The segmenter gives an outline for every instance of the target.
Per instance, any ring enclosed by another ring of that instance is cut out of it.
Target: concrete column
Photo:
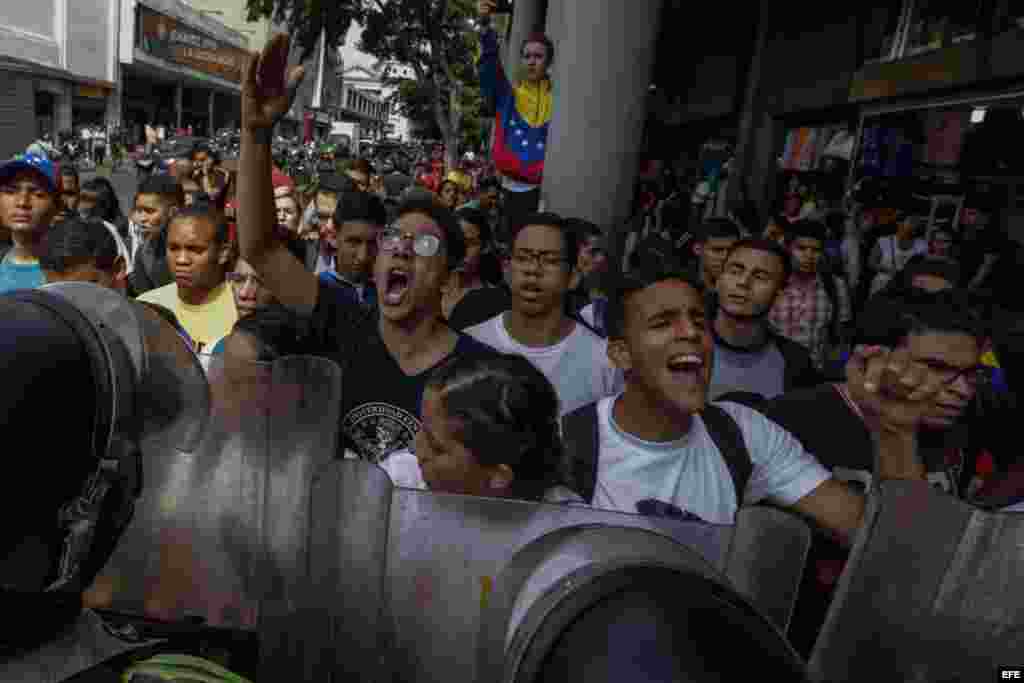
[[[554,11],[562,29],[553,35],[557,46],[554,67],[554,112],[548,139],[542,197],[546,210],[589,220],[609,230],[620,225],[628,216],[637,172],[662,0],[553,0],[549,7],[549,22]]]
[[[749,198],[743,196],[745,189],[752,194],[751,181],[751,171],[756,143],[754,139],[756,129],[760,123],[762,98],[760,97],[762,64],[764,60],[768,16],[769,18],[767,3],[761,0],[755,44],[748,73],[742,111],[740,117],[736,148],[730,181],[727,187],[727,200],[734,201]]]
[[[60,93],[55,95],[55,128],[57,132],[67,131],[71,131],[73,124],[72,104],[73,90],[73,85],[69,84],[65,84]]]
[[[517,70],[520,64],[522,43],[531,33],[544,30],[545,19],[541,0],[516,0],[515,4],[511,30],[503,61],[510,79],[515,80]]]
[[[180,129],[183,123],[183,84],[179,81],[175,86],[175,128]]]
[[[209,135],[211,136],[216,132],[215,119],[215,104],[216,92],[210,89],[209,94]]]

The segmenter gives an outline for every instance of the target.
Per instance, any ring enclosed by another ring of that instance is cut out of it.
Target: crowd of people
[[[92,282],[159,307],[176,322],[182,338],[207,368],[221,355],[227,369],[295,354],[327,357],[343,368],[339,456],[378,463],[398,485],[436,491],[593,506],[623,512],[731,525],[740,505],[773,504],[805,517],[818,532],[790,636],[800,651],[808,653],[876,479],[925,480],[963,500],[1007,507],[1024,493],[1014,482],[1012,345],[1004,345],[1000,326],[967,293],[949,228],[918,237],[918,216],[901,214],[867,251],[868,296],[857,295],[859,278],[825,218],[774,216],[762,226],[728,217],[691,223],[667,218],[632,240],[621,262],[597,224],[522,207],[535,188],[490,177],[468,182],[459,170],[443,181],[422,172],[403,187],[375,177],[366,161],[327,175],[305,196],[272,163],[270,130],[290,105],[280,86],[289,41],[278,36],[250,66],[244,83],[241,157],[236,176],[218,169],[216,157],[203,149],[139,184],[128,216],[122,214],[112,187],[100,177],[81,184],[74,171],[29,154],[0,165],[0,292],[71,280]]]

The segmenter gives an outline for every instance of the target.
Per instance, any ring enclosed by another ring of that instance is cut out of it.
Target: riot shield
[[[1024,514],[983,512],[933,489],[925,482],[884,482],[869,506],[865,526],[852,551],[811,657],[810,668],[815,680],[839,683],[846,681],[883,680],[918,682],[940,682],[997,680],[996,666],[1016,666],[1024,649],[1024,595],[1019,578],[1024,571],[1020,548],[1024,543]]]
[[[575,618],[619,587],[635,584],[635,573],[698,577],[734,594],[728,575],[740,577],[754,594],[745,597],[762,611],[787,618],[803,568],[809,535],[804,523],[774,510],[752,509],[741,514],[742,534],[732,527],[630,515],[578,506],[471,497],[395,488],[381,468],[358,461],[334,462],[328,474],[316,482],[312,501],[317,521],[311,555],[312,584],[319,587],[320,623],[331,624],[326,641],[318,643],[317,664],[303,672],[306,679],[320,680],[330,672],[336,680],[455,681],[524,681],[541,669],[547,646],[554,647],[560,635],[556,622],[567,628]],[[760,614],[754,620],[785,661],[797,668],[800,664],[780,633],[785,624],[772,624]],[[751,557],[764,552],[765,562]],[[782,578],[761,577],[767,571]]]
[[[270,653],[301,600],[297,592],[304,583],[309,519],[309,495],[316,472],[334,457],[340,404],[340,368],[330,360],[295,356],[271,364],[247,363],[229,369],[216,360],[208,374],[212,404],[204,437],[191,454],[179,450],[171,433],[161,432],[143,442],[144,487],[133,520],[88,595],[89,606],[160,621],[188,621],[229,628],[266,631]]]

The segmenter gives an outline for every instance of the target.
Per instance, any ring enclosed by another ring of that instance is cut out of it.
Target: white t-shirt
[[[391,479],[393,484],[398,487],[427,490],[428,486],[423,479],[421,470],[416,456],[406,448],[393,454],[379,463]],[[582,499],[576,494],[564,486],[557,486],[548,490],[544,497],[544,502],[557,503],[583,503]]]
[[[632,513],[638,513],[637,502],[655,500],[674,505],[706,522],[727,525],[733,525],[738,506],[733,481],[725,461],[712,440],[699,416],[694,416],[690,431],[679,440],[666,443],[647,442],[626,433],[613,422],[612,409],[617,396],[601,400],[597,408],[599,425],[600,453],[597,482],[593,502],[594,507]],[[739,404],[723,402],[717,404],[737,422],[749,451],[753,469],[743,501],[746,506],[768,499],[786,506],[792,505],[814,490],[832,475],[803,448],[796,438],[759,413]]]
[[[467,334],[501,352],[522,355],[543,373],[556,389],[560,402],[560,415],[564,415],[578,408],[619,392],[623,387],[622,372],[612,367],[607,355],[607,342],[582,325],[576,324],[574,330],[558,344],[546,347],[531,347],[523,345],[511,338],[504,323],[504,313],[489,320],[465,330]]]

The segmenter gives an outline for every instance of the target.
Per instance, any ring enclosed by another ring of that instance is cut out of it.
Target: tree
[[[286,27],[292,39],[292,45],[301,48],[300,62],[304,62],[313,54],[323,31],[326,35],[326,44],[337,46],[348,31],[353,21],[359,21],[363,14],[363,0],[246,0],[247,17],[250,22],[266,18]]]
[[[474,98],[472,90],[477,84],[475,58],[479,50],[479,41],[471,23],[476,14],[475,0],[245,0],[250,19],[269,17],[284,24],[308,56],[316,46],[322,29],[326,32],[327,45],[338,45],[353,21],[363,24],[364,30],[359,48],[388,65],[404,65],[410,67],[422,88],[415,99],[418,103],[426,102],[445,142],[447,161],[450,166],[456,161],[465,123],[478,113],[468,108]],[[400,84],[387,67],[384,74],[385,82]]]
[[[446,161],[450,167],[456,161],[466,118],[467,90],[477,84],[475,57],[479,49],[479,42],[471,22],[476,15],[476,3],[472,0],[367,0],[367,10],[364,16],[364,29],[360,48],[387,64],[406,65],[413,69],[417,82],[428,84],[432,112],[446,146]]]

